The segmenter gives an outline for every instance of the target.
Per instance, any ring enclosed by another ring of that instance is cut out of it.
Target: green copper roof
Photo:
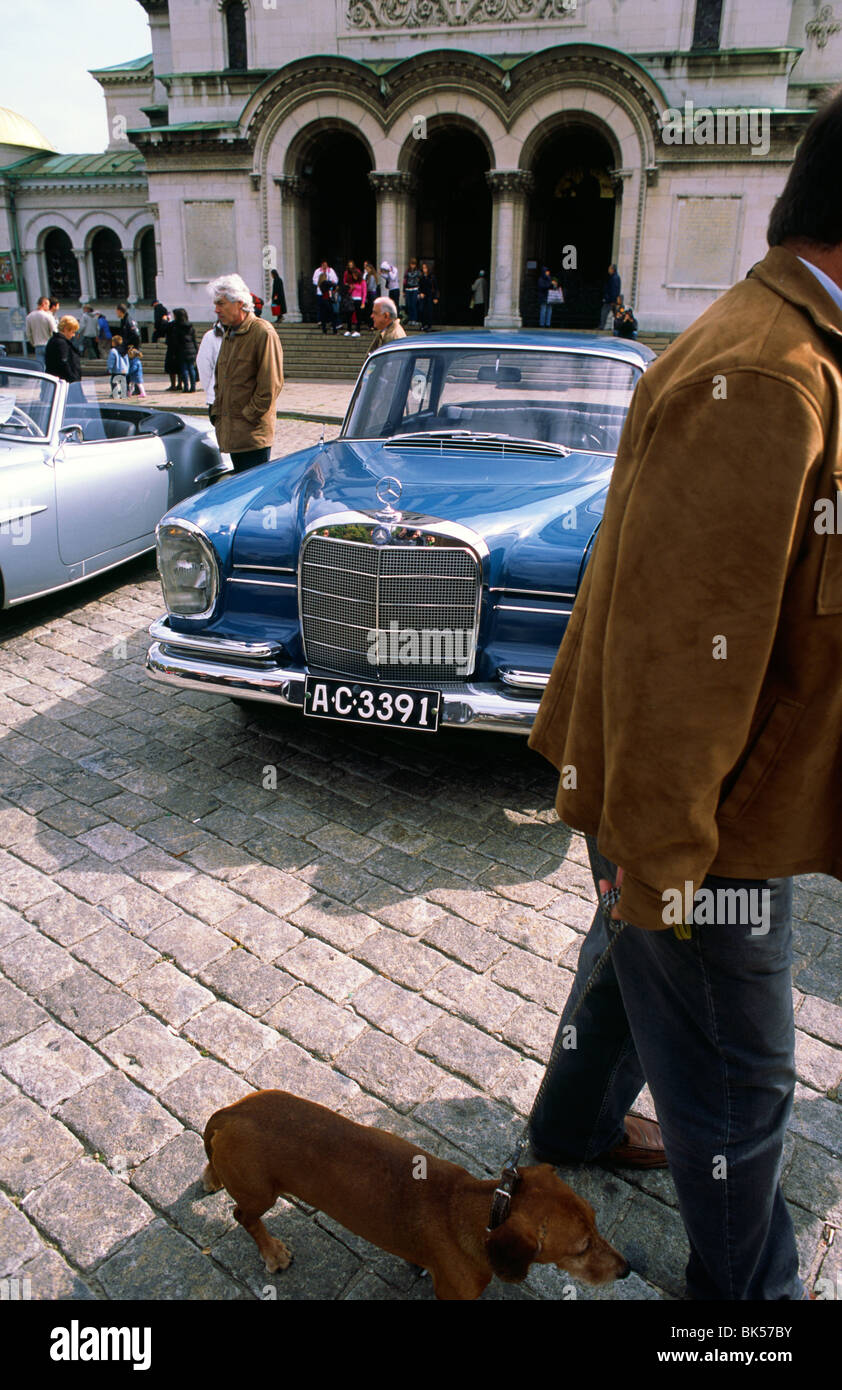
[[[143,70],[151,64],[154,56],[150,53],[142,57],[115,65],[89,70],[92,74],[96,73],[101,74],[115,74],[120,72],[133,73]]]
[[[105,175],[142,177],[145,173],[145,163],[140,152],[132,148],[124,151],[84,154],[76,154],[37,156],[15,166],[19,177],[64,179],[86,177],[101,177]]]

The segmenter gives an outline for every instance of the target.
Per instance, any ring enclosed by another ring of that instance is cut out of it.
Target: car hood
[[[600,519],[614,456],[576,452],[569,455],[479,453],[450,444],[446,449],[388,446],[379,441],[335,442],[262,467],[248,476],[251,495],[237,525],[232,556],[235,566],[271,566],[295,568],[300,543],[306,528],[317,520],[345,510],[375,514],[383,509],[374,489],[383,476],[397,477],[401,484],[400,510],[418,522],[423,517],[460,523],[482,537],[489,550],[488,583],[504,588],[576,591],[583,552]],[[232,496],[235,480],[219,483],[210,492]]]

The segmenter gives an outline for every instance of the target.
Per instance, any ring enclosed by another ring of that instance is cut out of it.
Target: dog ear
[[[486,1245],[490,1265],[495,1275],[504,1281],[518,1283],[524,1280],[532,1263],[540,1253],[541,1245],[536,1232],[526,1223],[511,1217],[488,1235]]]

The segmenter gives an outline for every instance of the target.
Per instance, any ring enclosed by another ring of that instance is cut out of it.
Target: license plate
[[[438,729],[441,692],[393,686],[363,684],[357,681],[307,676],[305,680],[304,714],[313,717],[431,732]]]

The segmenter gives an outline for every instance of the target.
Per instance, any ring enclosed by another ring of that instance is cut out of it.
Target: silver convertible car
[[[9,607],[81,581],[144,553],[155,545],[155,529],[165,511],[225,473],[212,428],[205,419],[194,425],[171,412],[85,398],[79,385],[71,385],[41,371],[10,367],[0,358],[0,607]]]

